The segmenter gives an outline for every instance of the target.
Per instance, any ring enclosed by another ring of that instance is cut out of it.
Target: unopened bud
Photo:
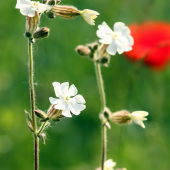
[[[37,135],[44,144],[45,144],[45,141],[46,137],[45,133],[41,133]]]
[[[107,67],[110,62],[110,55],[108,53],[104,53],[103,56],[100,57],[98,61],[99,63]]]
[[[34,111],[36,115],[36,116],[42,119],[46,119],[48,117],[46,113],[41,110],[36,110]]]
[[[87,44],[87,47],[91,49],[93,53],[94,52],[98,49],[99,44],[97,42],[93,42],[95,43]]]
[[[109,110],[111,109],[109,109],[106,107],[105,106],[104,112],[105,113],[103,113],[106,119],[109,120],[109,118],[112,114],[113,113]]]
[[[30,38],[28,39],[32,38],[32,34],[29,32],[25,32],[25,37]]]
[[[29,113],[25,110],[26,120],[28,128],[32,133],[34,131],[32,123],[32,119]]]
[[[37,39],[41,38],[45,38],[49,36],[50,29],[45,27],[42,28],[38,30],[33,34],[33,38]]]
[[[51,119],[55,121],[60,121],[58,119],[65,117],[62,115],[62,110],[55,109],[54,106],[56,105],[51,105],[48,111],[47,110],[47,115],[49,119]]]
[[[60,0],[43,0],[43,4],[46,4],[48,1],[48,5],[56,5],[60,3],[62,1]]]
[[[45,11],[44,13],[48,18],[52,19],[56,17],[53,12],[49,11]]]
[[[72,19],[79,15],[80,15],[79,12],[80,11],[76,8],[72,6],[60,5],[54,5],[52,8],[52,13],[53,11],[54,15],[64,18],[68,19]]]
[[[91,54],[91,50],[87,47],[82,45],[80,45],[75,48],[77,49],[75,49],[80,56],[89,56]]]
[[[39,22],[40,18],[38,12],[35,12],[35,16],[33,17],[31,17],[27,16],[26,24],[26,28],[29,33],[33,34],[37,29],[39,25]]]
[[[119,169],[115,169],[118,170],[128,170],[125,168],[121,168]]]
[[[116,112],[110,115],[109,120],[115,123],[116,124],[121,124],[119,125],[126,124],[127,124],[131,122],[131,120],[130,113],[126,110],[123,110]]]

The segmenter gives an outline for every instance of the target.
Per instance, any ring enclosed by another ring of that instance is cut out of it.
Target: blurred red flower
[[[168,62],[170,55],[170,24],[165,22],[156,22],[152,21],[150,22],[145,22],[140,25],[136,24],[133,24],[129,26],[130,30],[131,30],[131,34],[134,39],[134,45],[132,50],[124,53],[129,59],[136,61],[142,59],[146,65],[150,66],[153,68],[160,69],[164,67],[165,67]]]

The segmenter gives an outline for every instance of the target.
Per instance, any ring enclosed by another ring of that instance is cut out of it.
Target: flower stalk
[[[39,141],[38,137],[36,133],[37,133],[37,128],[35,112],[34,113],[35,107],[35,94],[34,90],[33,73],[33,55],[32,48],[32,44],[28,39],[29,46],[28,44],[29,52],[29,78],[30,94],[31,109],[32,119],[32,123],[34,134],[34,170],[38,170],[39,168]]]
[[[94,62],[95,66],[96,75],[99,88],[100,95],[101,101],[101,114],[103,114],[106,106],[106,100],[105,96],[104,87],[101,71],[101,67],[100,63]],[[101,148],[102,146],[101,150],[102,148],[101,155],[101,170],[104,170],[104,163],[106,159],[106,155],[107,145],[106,141],[107,137],[107,132],[106,125],[101,119]]]

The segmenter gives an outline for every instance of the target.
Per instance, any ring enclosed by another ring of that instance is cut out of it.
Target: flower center
[[[114,32],[113,31],[112,36],[115,40],[116,39],[118,38],[118,35]]]
[[[69,101],[69,96],[66,96],[65,99],[67,101]]]
[[[34,7],[38,7],[39,6],[39,2],[35,2],[37,1],[33,2]]]

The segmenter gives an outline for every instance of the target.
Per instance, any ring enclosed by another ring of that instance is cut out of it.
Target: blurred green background
[[[96,25],[92,27],[85,22],[81,17],[71,20],[57,18],[50,20],[43,15],[41,19],[41,26],[47,26],[51,30],[49,38],[37,41],[34,47],[35,72],[37,108],[47,110],[50,104],[49,97],[55,97],[52,82],[57,81],[61,83],[67,81],[75,85],[86,100],[86,108],[79,116],[75,116],[71,119],[67,118],[56,124],[54,123],[47,131],[47,138],[45,146],[40,141],[40,170],[93,170],[100,166],[100,122],[98,116],[100,109],[100,101],[93,63],[85,58],[79,57],[74,50],[77,45],[89,43],[98,39],[96,35],[97,26],[105,20],[111,27],[114,22],[121,21],[127,24],[149,20],[161,20],[169,22],[170,1],[154,0],[88,0],[84,1],[76,0],[62,0],[61,4],[69,5],[73,5],[80,9],[92,9],[97,11],[101,14],[96,20]],[[102,71],[105,84],[105,88],[107,99],[107,106],[113,111],[124,109],[131,111],[140,110],[144,110],[149,112],[148,121],[145,122],[146,130],[134,124],[131,124],[123,127],[112,124],[112,129],[108,131],[108,145],[107,158],[112,158],[117,164],[116,168],[126,167],[129,170],[168,170],[170,166],[170,137],[169,133],[170,125],[170,67],[158,72],[143,66],[135,70],[136,63],[131,63],[122,55],[111,56],[111,62],[108,68],[102,67]],[[25,31],[25,17],[21,15],[18,9],[15,9],[16,1],[2,1],[0,13],[0,66],[0,155],[0,170],[33,170],[33,141],[31,133],[28,130],[25,119],[24,109],[30,110],[29,99],[28,70],[27,39],[23,36]]]

